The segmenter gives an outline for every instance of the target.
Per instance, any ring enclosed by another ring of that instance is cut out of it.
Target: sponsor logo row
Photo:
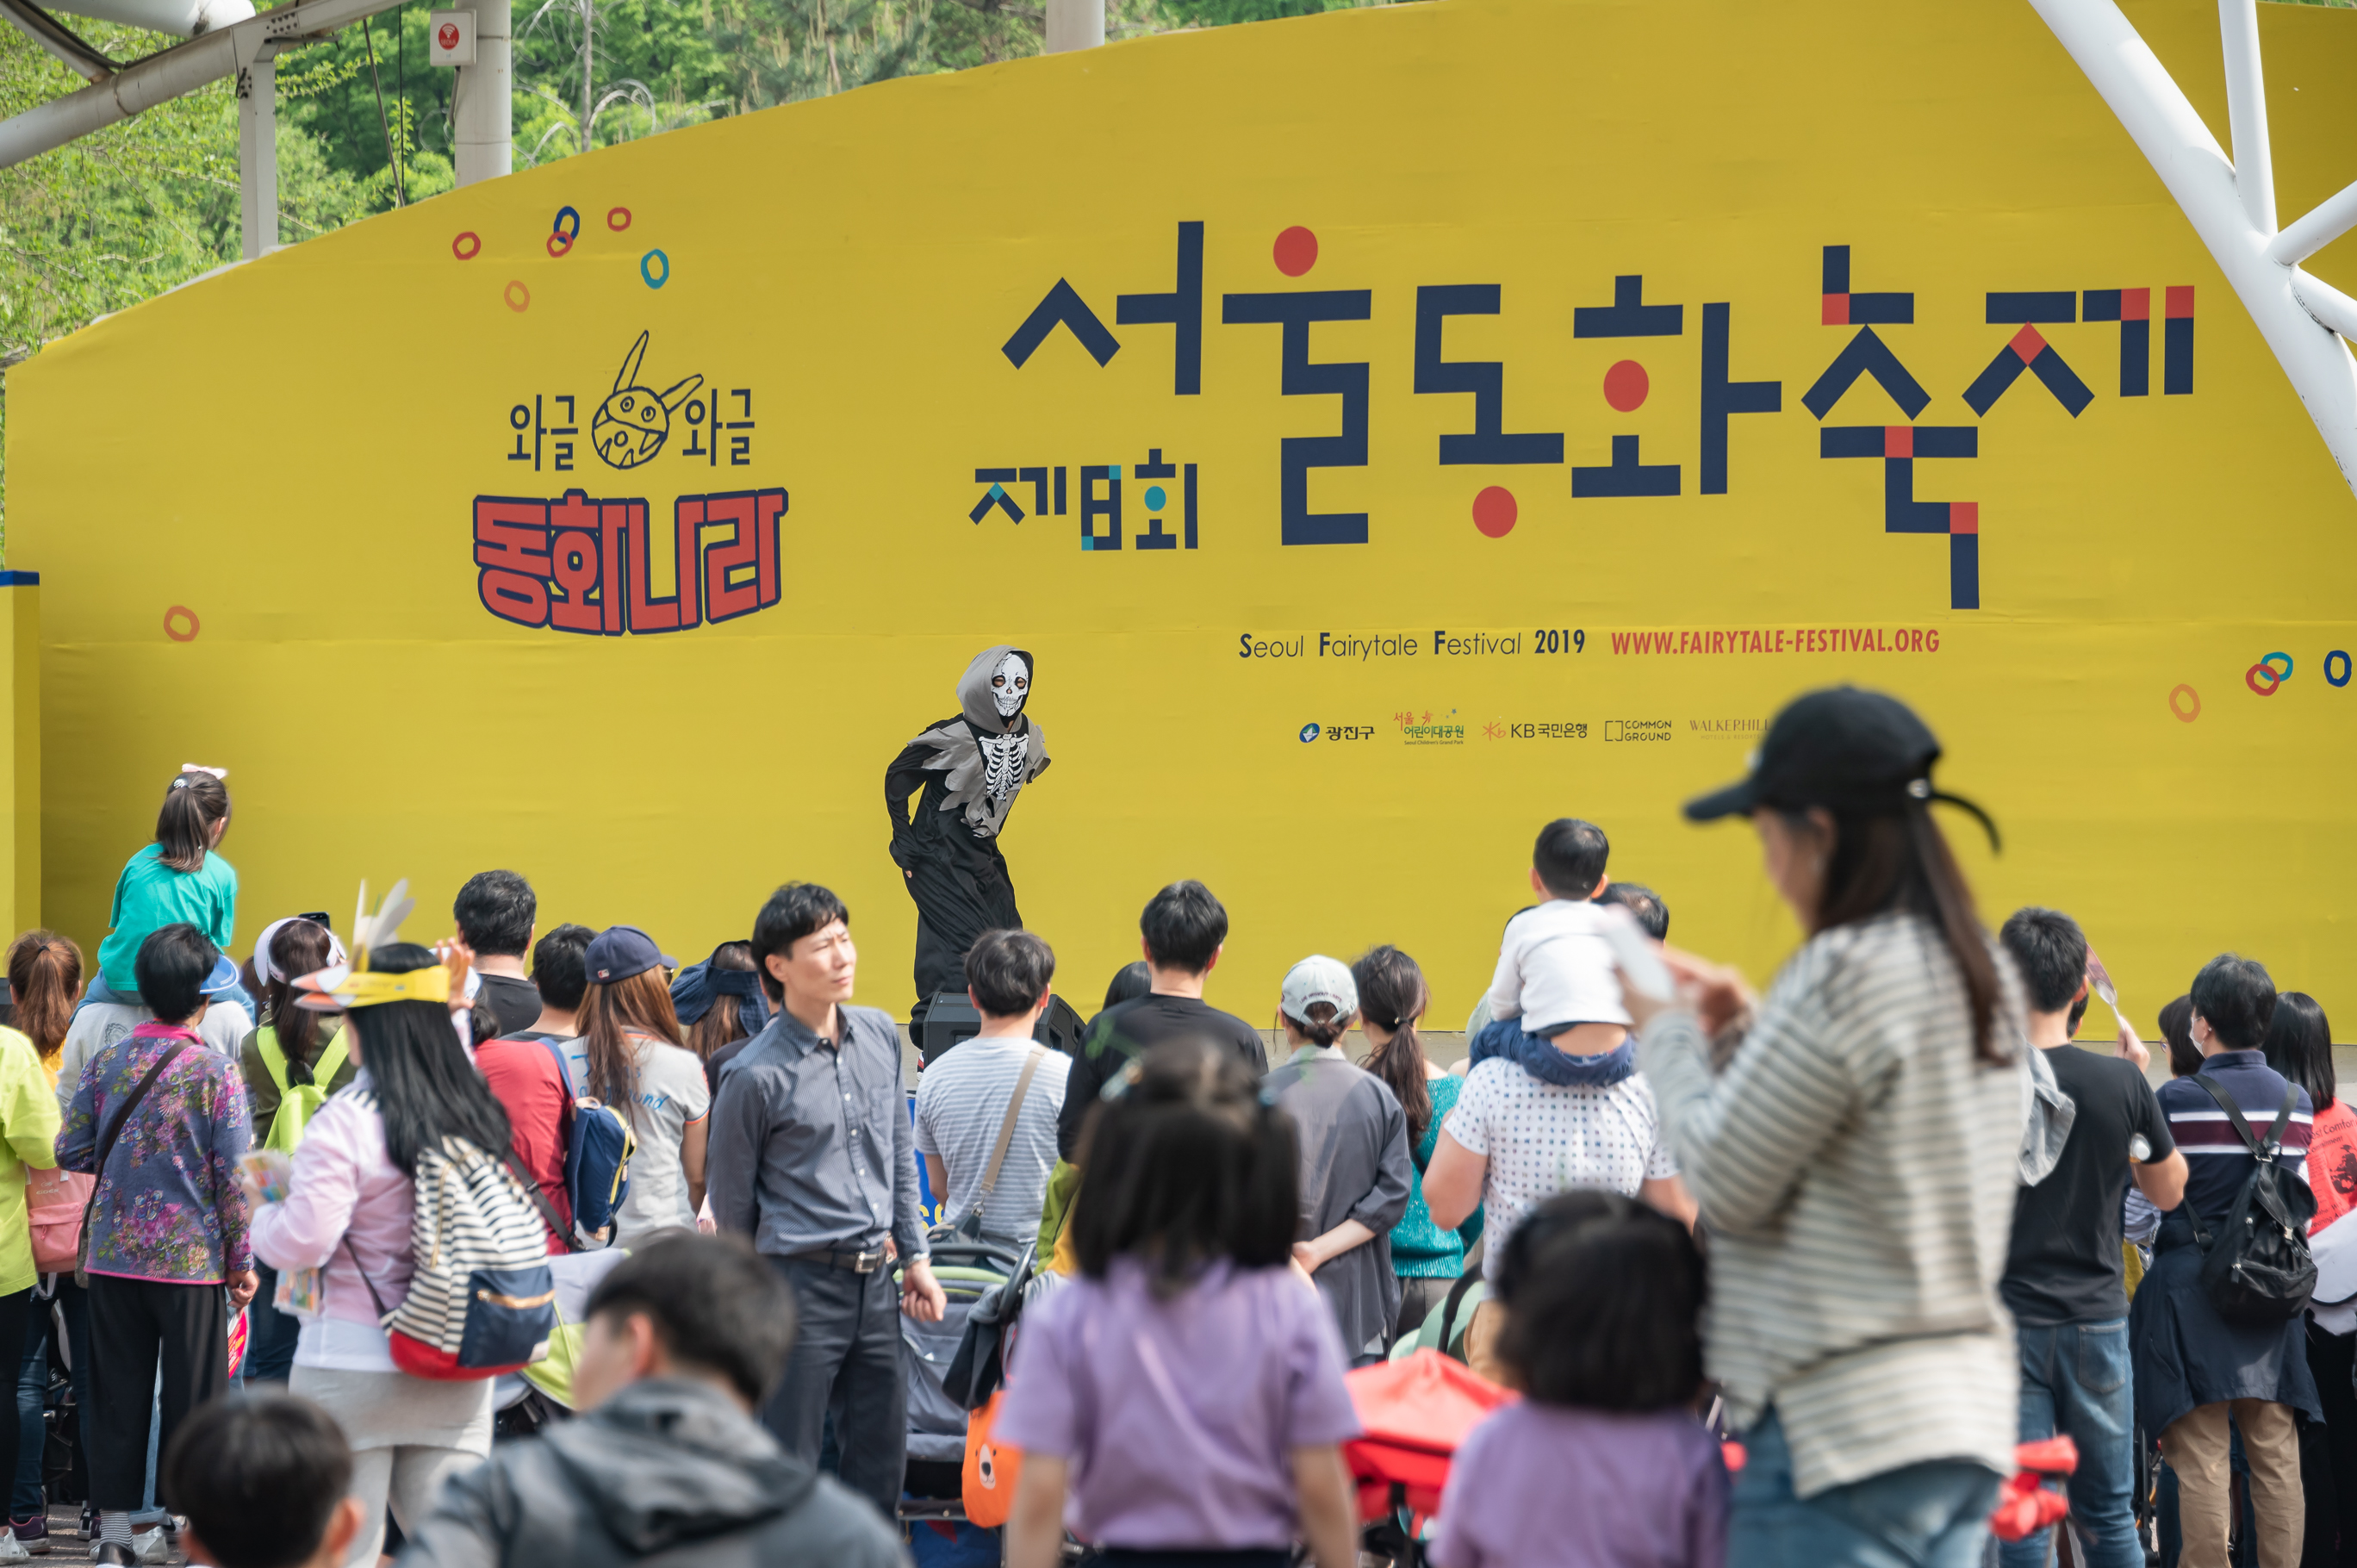
[[[1296,736],[1302,744],[1367,742],[1395,733],[1410,745],[1463,745],[1468,743],[1586,741],[1596,738],[1606,744],[1663,744],[1674,739],[1759,741],[1765,730],[1765,721],[1759,718],[1712,717],[1708,718],[1624,717],[1586,720],[1496,718],[1472,721],[1455,711],[1406,710],[1392,714],[1390,724],[1313,721],[1300,725]]]

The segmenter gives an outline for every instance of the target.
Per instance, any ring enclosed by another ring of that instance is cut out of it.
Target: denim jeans
[[[2078,1468],[2067,1484],[2072,1530],[2083,1549],[2083,1568],[2142,1568],[2144,1554],[2133,1527],[2134,1395],[2126,1318],[2103,1322],[2056,1326],[2018,1326],[2017,1335],[2022,1370],[2018,1432],[2023,1443],[2067,1434],[2079,1450]],[[1999,1568],[2043,1568],[2050,1557],[2050,1530],[2040,1530],[2018,1542],[1999,1545]]]
[[[2003,1479],[1996,1472],[1972,1461],[1946,1460],[1914,1464],[1802,1499],[1793,1493],[1791,1455],[1773,1408],[1742,1435],[1747,1463],[1733,1483],[1727,1568],[1980,1568],[1986,1539],[1986,1521]]]

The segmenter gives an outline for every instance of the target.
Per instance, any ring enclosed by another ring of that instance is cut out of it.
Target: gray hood
[[[1023,716],[1024,707],[1020,704],[1012,717],[1002,720],[998,714],[989,682],[998,662],[1010,652],[1023,659],[1030,671],[1031,683],[1036,687],[1037,663],[1030,652],[1009,645],[994,645],[975,657],[958,682],[957,693],[963,715],[977,728],[990,735],[1008,734]]]
[[[636,1556],[750,1528],[804,1503],[817,1485],[813,1468],[782,1451],[769,1433],[714,1387],[686,1380],[647,1380],[627,1387],[585,1419],[553,1425],[543,1437],[574,1489],[609,1534]]]

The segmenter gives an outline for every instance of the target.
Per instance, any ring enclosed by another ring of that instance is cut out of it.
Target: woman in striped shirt
[[[1960,1568],[1980,1562],[1986,1518],[2016,1443],[2018,1359],[1996,1287],[2006,1263],[2025,1109],[2019,985],[1998,961],[1930,808],[1937,740],[1911,712],[1890,697],[1845,687],[1797,699],[1772,724],[1749,779],[1685,808],[1695,821],[1748,813],[1760,834],[1769,873],[1810,938],[1758,1000],[1735,972],[1671,953],[1683,1000],[1666,1006],[1629,991],[1668,1137],[1708,1230],[1711,1297],[1705,1325],[1708,1373],[1721,1380],[1749,1456],[1734,1489],[1728,1562],[1736,1567],[1917,1564]],[[1740,1036],[1722,1073],[1712,1072],[1712,1036]]]

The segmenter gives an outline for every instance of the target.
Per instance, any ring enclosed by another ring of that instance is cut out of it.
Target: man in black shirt
[[[1103,1010],[1089,1022],[1071,1071],[1057,1134],[1060,1160],[1071,1162],[1088,1111],[1101,1097],[1104,1088],[1128,1062],[1159,1042],[1181,1035],[1199,1035],[1230,1047],[1257,1078],[1267,1073],[1266,1051],[1259,1032],[1240,1017],[1209,1006],[1201,1000],[1205,980],[1220,958],[1229,926],[1224,908],[1203,884],[1190,880],[1168,885],[1155,895],[1141,915],[1142,949],[1150,974],[1150,993]]]
[[[2088,1568],[2141,1568],[2145,1558],[2132,1521],[2134,1388],[2130,1372],[2123,1248],[2123,1204],[2130,1178],[2157,1208],[2173,1209],[2182,1198],[2188,1170],[2152,1090],[2134,1062],[2082,1049],[2072,1039],[2087,1005],[2087,941],[2073,919],[2055,910],[2027,907],[2005,922],[1999,940],[2022,976],[2031,1045],[2040,1049],[2076,1111],[2059,1159],[2048,1176],[2019,1195],[2001,1295],[2015,1316],[2022,1369],[2019,1432],[2024,1442],[2067,1433],[2079,1446],[2080,1466],[2069,1484],[2071,1509]],[[2047,1531],[1998,1548],[2001,1568],[2042,1568],[2048,1559]]]
[[[524,971],[524,956],[533,943],[537,899],[528,882],[515,871],[495,870],[477,874],[462,886],[454,903],[453,914],[460,938],[473,952],[472,967],[480,983],[479,1002],[489,1007],[498,1026],[496,1032],[500,1036],[533,1028],[543,1012],[543,998]]]

